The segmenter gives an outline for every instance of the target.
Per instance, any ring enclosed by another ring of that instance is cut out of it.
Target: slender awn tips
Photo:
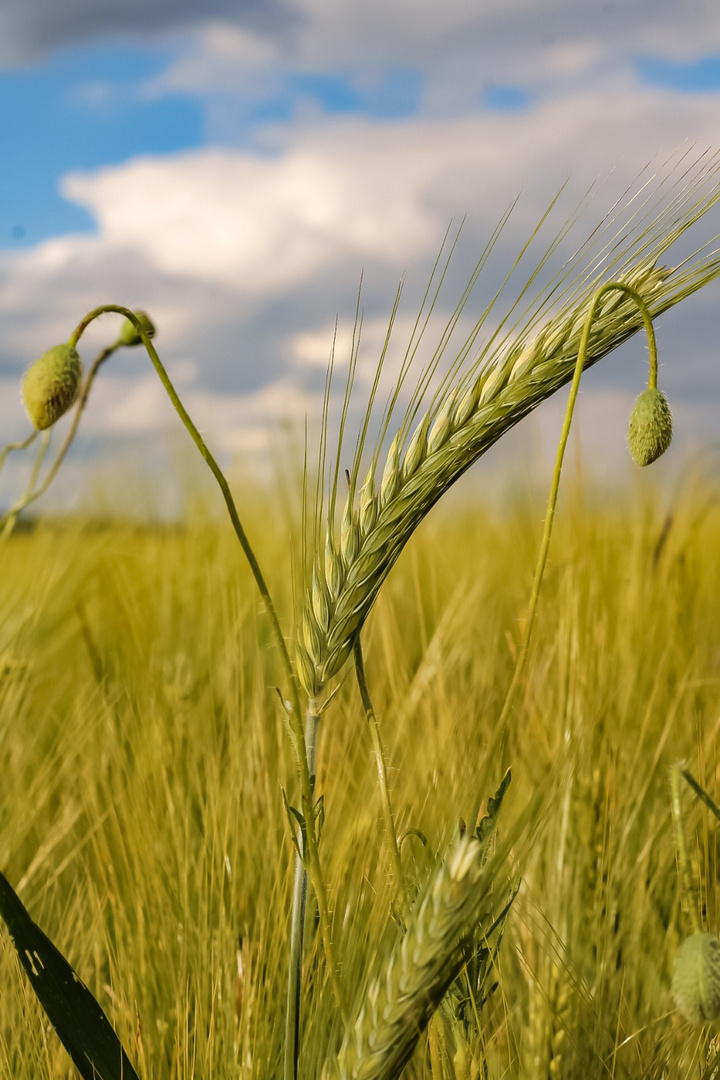
[[[414,530],[453,483],[514,425],[572,378],[590,298],[609,276],[637,290],[654,318],[719,275],[720,261],[713,252],[702,251],[672,270],[657,261],[672,243],[720,198],[718,189],[698,195],[698,185],[715,178],[717,163],[710,170],[702,159],[693,182],[685,182],[648,224],[638,209],[625,233],[613,231],[615,219],[598,231],[601,254],[585,243],[546,289],[518,318],[516,301],[473,363],[463,363],[471,348],[467,344],[451,368],[454,380],[445,380],[424,414],[417,418],[422,392],[415,391],[382,463],[376,446],[362,484],[351,483],[343,504],[338,489],[342,440],[330,471],[331,488],[326,500],[320,498],[313,529],[316,540],[301,616],[296,652],[297,670],[305,691],[315,698],[343,666],[384,581]],[[632,300],[615,291],[603,297],[590,336],[585,367],[590,367],[642,329],[643,322]],[[361,456],[377,386],[376,380],[349,471],[352,480],[361,475]],[[417,383],[426,388],[448,342],[446,336]],[[387,433],[397,398],[396,391],[385,413],[382,430]],[[343,406],[343,429],[347,419],[347,392]],[[354,346],[350,377],[354,379],[356,351]],[[563,302],[554,314],[549,306],[559,299]],[[473,346],[478,334],[477,326],[468,339]],[[401,378],[406,379],[410,365],[405,362]],[[322,444],[327,446],[327,413]],[[535,268],[523,294],[538,274]],[[541,259],[544,263],[556,240]],[[407,353],[417,350],[413,340]]]

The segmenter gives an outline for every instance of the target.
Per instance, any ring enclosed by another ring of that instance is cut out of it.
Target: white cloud
[[[306,415],[319,412],[321,396],[309,394],[294,381],[287,379],[269,384],[254,394],[216,394],[190,389],[183,389],[182,399],[202,435],[212,440],[217,453],[243,456],[266,455],[280,427],[287,426],[302,431]],[[142,436],[162,431],[179,432],[181,424],[160,382],[152,373],[133,381],[112,376],[99,379],[93,392],[92,406],[83,423],[84,431],[91,436],[113,435]],[[181,388],[175,367],[173,373],[175,384]]]
[[[338,73],[359,87],[389,70],[417,70],[426,82],[424,107],[442,110],[477,108],[482,89],[489,83],[518,83],[551,95],[572,84],[575,89],[612,85],[614,77],[630,74],[635,57],[650,54],[688,61],[717,53],[720,48],[720,23],[715,0],[626,0],[620,3],[584,4],[569,0],[486,0],[481,6],[474,0],[450,0],[439,7],[428,0],[372,0],[356,5],[328,4],[326,0],[296,0],[292,24],[277,24],[276,33],[216,16],[199,29],[166,72],[150,84],[153,92],[240,93],[258,101],[281,92],[289,72]]]
[[[301,425],[305,412],[318,415],[324,363],[332,344],[333,318],[339,312],[338,358],[347,358],[359,273],[363,270],[364,341],[360,374],[364,380],[380,352],[397,279],[408,267],[408,304],[401,309],[392,355],[402,355],[422,287],[450,218],[469,214],[455,269],[427,340],[430,348],[464,283],[463,279],[509,201],[524,188],[519,209],[497,249],[497,265],[503,270],[561,182],[573,173],[565,208],[570,210],[592,182],[616,167],[582,224],[586,233],[602,211],[648,162],[688,140],[720,147],[720,115],[712,96],[679,97],[659,90],[625,88],[545,101],[528,113],[384,122],[336,120],[268,131],[262,150],[210,150],[134,161],[65,179],[64,191],[92,211],[98,224],[96,236],[64,237],[0,259],[0,311],[4,327],[0,364],[9,385],[28,360],[64,337],[84,312],[109,299],[147,309],[159,325],[158,346],[172,376],[196,374],[183,390],[210,442],[226,454],[265,452],[279,420]],[[138,349],[115,357],[101,375],[83,429],[88,436],[144,435],[166,429],[172,414]],[[720,396],[720,370],[712,362],[711,307],[689,302],[696,323],[674,322],[697,342],[683,375],[707,397]],[[606,392],[631,396],[639,377],[608,361]],[[19,407],[15,390],[2,409],[3,429],[17,434]],[[82,350],[88,357],[112,332],[106,321]],[[481,286],[475,313],[498,275]],[[710,225],[700,227],[700,239],[707,239]],[[600,435],[606,422],[591,419]],[[706,409],[698,423],[709,423]]]
[[[524,187],[522,231],[571,172],[578,192],[616,166],[618,190],[655,158],[684,144],[720,145],[720,113],[712,96],[688,98],[657,90],[631,93],[626,86],[611,94],[587,94],[549,102],[527,113],[467,117],[453,121],[414,120],[401,123],[335,120],[313,126],[273,129],[264,151],[208,149],[162,158],[138,159],[89,174],[72,174],[63,181],[63,193],[95,215],[103,247],[138,252],[163,274],[215,281],[250,299],[292,289],[312,277],[349,263],[357,269],[379,263],[398,267],[431,254],[450,219],[468,212],[473,230],[490,228],[510,199]],[[70,256],[66,240],[40,246],[33,259],[48,272]],[[91,241],[72,242],[79,257],[93,248]]]
[[[255,295],[289,287],[336,259],[351,257],[361,266],[364,259],[389,258],[400,250],[410,257],[425,249],[436,231],[434,222],[417,199],[407,199],[407,185],[392,181],[399,166],[397,152],[376,170],[369,170],[361,148],[363,132],[356,142],[350,133],[345,135],[342,156],[335,156],[329,146],[295,143],[280,159],[212,149],[165,159],[141,159],[91,175],[66,177],[62,192],[95,214],[106,242],[144,252],[164,272],[220,281],[239,291]]]

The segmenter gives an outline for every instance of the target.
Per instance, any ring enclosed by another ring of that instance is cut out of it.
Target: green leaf
[[[301,861],[304,862],[303,856],[303,852],[305,845],[305,820],[303,814],[295,807],[289,803],[285,789],[281,787],[284,807],[290,828],[291,839],[296,852]],[[301,845],[299,837],[302,837],[302,847]]]
[[[690,772],[686,770],[682,770],[682,775],[701,800],[708,808],[719,821],[720,819],[720,808],[709,795],[694,778]]]
[[[324,795],[321,795],[315,803],[316,838],[318,843],[320,842],[321,834],[325,819],[325,812]]]
[[[476,835],[479,842],[484,845],[488,842],[494,828],[506,792],[511,782],[511,771],[509,767],[496,791],[488,800],[486,814],[480,821],[476,829]]]
[[[139,1080],[118,1038],[100,1005],[52,942],[34,922],[5,877],[0,872],[0,914],[9,931],[20,961],[45,1012],[83,1080]]]

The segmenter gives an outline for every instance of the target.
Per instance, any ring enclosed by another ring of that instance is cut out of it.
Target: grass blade
[[[21,963],[39,1000],[58,1036],[68,1052],[83,1080],[139,1080],[118,1038],[100,1005],[56,947],[32,919],[4,875],[0,872],[0,916],[6,923]]]

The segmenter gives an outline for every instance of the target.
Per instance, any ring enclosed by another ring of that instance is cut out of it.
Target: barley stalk
[[[311,587],[306,592],[296,653],[298,675],[308,693],[316,696],[343,666],[384,581],[412,533],[443,494],[468,468],[514,425],[572,378],[590,298],[602,282],[599,274],[582,284],[582,296],[538,328],[531,326],[514,344],[498,347],[489,364],[486,357],[426,412],[410,436],[404,421],[393,440],[381,470],[376,456],[357,497],[352,483],[341,517],[340,539],[337,544],[332,515],[324,529],[324,549],[315,552]],[[636,289],[645,301],[653,319],[720,273],[720,261],[709,256],[672,271],[657,265],[656,258],[646,258],[612,276]],[[590,335],[586,367],[592,366],[642,328],[642,319],[634,302],[626,296],[611,294],[604,296]],[[687,226],[686,222],[657,246],[662,251]]]
[[[490,929],[492,882],[497,870],[497,859],[483,865],[483,846],[469,836],[462,841],[450,859],[437,869],[420,905],[409,921],[406,933],[393,951],[384,974],[370,984],[355,1022],[347,1029],[338,1055],[326,1063],[322,1075],[323,1080],[391,1080],[398,1077],[409,1060],[422,1033],[466,959],[479,923],[487,921],[486,931]]]

